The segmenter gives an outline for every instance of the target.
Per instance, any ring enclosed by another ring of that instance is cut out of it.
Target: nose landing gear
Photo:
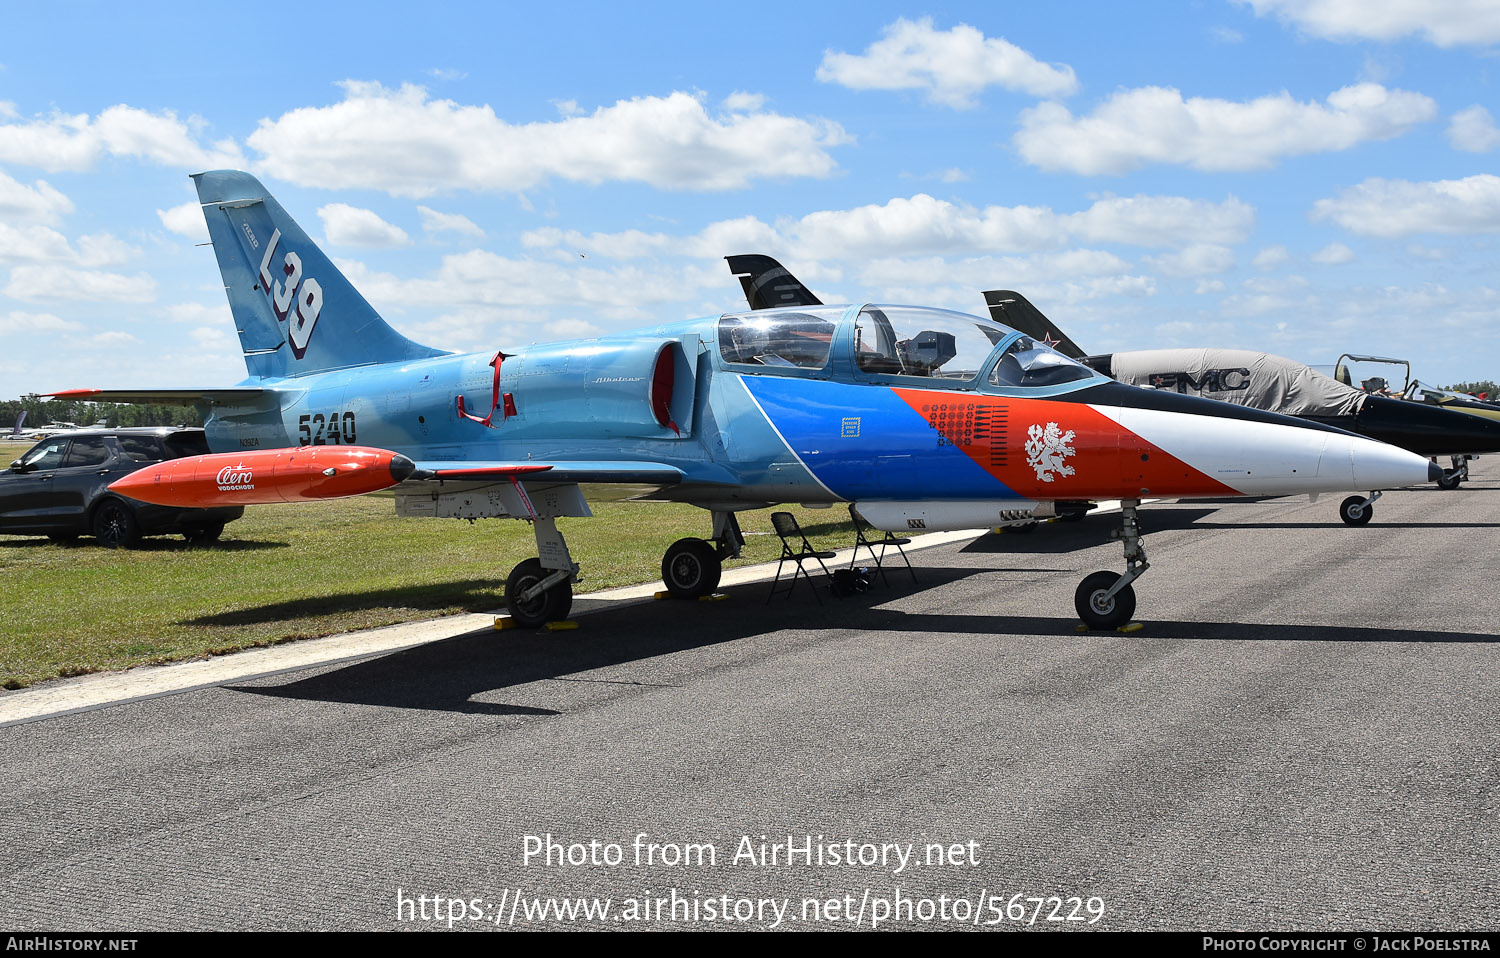
[[[1139,500],[1123,500],[1122,505],[1122,527],[1111,535],[1123,541],[1126,572],[1118,575],[1107,571],[1095,572],[1084,578],[1075,592],[1075,608],[1079,616],[1090,629],[1115,629],[1128,622],[1135,611],[1136,599],[1131,583],[1149,569],[1137,516]]]

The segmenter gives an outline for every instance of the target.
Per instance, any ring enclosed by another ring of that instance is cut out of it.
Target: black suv
[[[89,533],[109,547],[132,546],[144,535],[181,534],[191,543],[217,540],[226,523],[243,516],[243,507],[191,509],[158,506],[119,496],[106,488],[111,483],[151,463],[210,452],[202,428],[160,427],[152,428],[82,429],[44,439],[0,474],[0,535],[42,535],[61,543]]]

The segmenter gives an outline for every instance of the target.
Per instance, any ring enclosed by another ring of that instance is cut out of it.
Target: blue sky
[[[1500,377],[1500,101],[1500,3],[1495,0],[1204,0],[1188,3],[758,4],[751,8],[696,3],[507,5],[460,3],[248,6],[7,4],[0,46],[0,396],[65,388],[231,384],[245,372],[187,175],[222,165],[254,171],[398,330],[440,348],[485,351],[744,308],[722,255],[768,251],[830,301],[914,302],[983,313],[982,289],[1017,288],[1093,352],[1176,344],[1250,347],[1326,364],[1344,350],[1406,357],[1429,383]]]

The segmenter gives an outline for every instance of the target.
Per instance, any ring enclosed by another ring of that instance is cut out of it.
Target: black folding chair
[[[914,583],[918,581],[913,568],[904,551],[904,546],[912,541],[909,537],[899,537],[889,532],[883,533],[883,538],[876,539],[866,533],[880,532],[862,520],[852,503],[848,508],[851,520],[856,530],[856,543],[850,565],[851,570],[857,567],[860,549],[867,550],[875,567],[879,573],[883,582],[889,587],[888,577],[882,568],[887,548],[895,548],[911,575]]]
[[[816,599],[822,604],[817,585],[802,563],[810,559],[816,561],[827,580],[831,581],[832,577],[823,560],[834,558],[837,553],[830,551],[820,551],[814,548],[801,529],[795,517],[789,512],[776,512],[771,515],[773,529],[781,540],[783,547],[773,585],[767,599],[768,604],[778,593],[785,593],[789,598],[797,583],[799,576],[807,578]],[[779,586],[785,562],[792,562],[795,569],[786,587]]]

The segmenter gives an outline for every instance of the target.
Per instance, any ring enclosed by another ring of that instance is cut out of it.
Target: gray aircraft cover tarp
[[[1208,348],[1184,348],[1119,352],[1112,354],[1111,374],[1122,382],[1186,393],[1295,416],[1331,417],[1353,415],[1359,410],[1367,394],[1343,384],[1296,361],[1256,351]]]

